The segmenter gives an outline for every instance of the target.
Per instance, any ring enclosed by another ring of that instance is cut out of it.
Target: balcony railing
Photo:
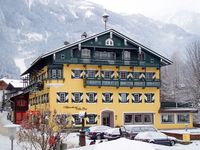
[[[161,85],[161,84],[160,80],[150,81],[142,81],[126,80],[111,80],[95,79],[90,79],[86,78],[85,80],[84,78],[84,86],[104,86],[121,87],[155,87],[159,88]]]
[[[168,102],[161,102],[161,108],[191,108],[192,106],[192,104],[191,103],[187,103],[175,102],[170,101]]]
[[[134,66],[151,67],[160,67],[160,64],[158,63],[151,63],[146,61],[136,60],[129,60],[113,59],[104,59],[88,58],[69,58],[65,59],[56,59],[54,63],[57,64],[63,63],[70,64],[86,64],[103,65],[117,65],[130,66]]]
[[[26,93],[32,91],[42,90],[44,86],[44,83],[41,81],[35,81],[37,82],[33,82],[31,83],[27,86],[23,88],[24,93]]]

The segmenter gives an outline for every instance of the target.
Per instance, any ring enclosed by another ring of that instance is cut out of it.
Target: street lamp
[[[79,113],[79,117],[82,123],[82,126],[80,131],[79,142],[80,147],[81,146],[85,146],[86,145],[85,134],[84,128],[85,126],[84,121],[85,123],[84,119],[87,115],[88,114],[84,111],[83,111]]]
[[[7,130],[7,134],[9,137],[11,141],[11,150],[13,150],[13,141],[16,135],[17,129],[19,126],[20,128],[20,125],[14,124],[9,124],[4,126]]]
[[[106,13],[106,9],[104,13],[102,16],[103,20],[105,24],[105,31],[107,29],[106,24],[108,21],[108,17],[110,16]]]

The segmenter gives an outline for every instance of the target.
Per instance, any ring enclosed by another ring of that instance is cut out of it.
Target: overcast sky
[[[177,11],[184,10],[199,12],[200,12],[200,0],[88,0],[102,5],[105,7],[105,8],[119,13],[131,14],[135,14],[139,13],[152,18],[157,19],[163,18],[163,16],[171,14]]]

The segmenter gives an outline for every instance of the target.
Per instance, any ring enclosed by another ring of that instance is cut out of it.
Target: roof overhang
[[[162,108],[158,111],[161,113],[198,113],[198,110],[194,108]]]

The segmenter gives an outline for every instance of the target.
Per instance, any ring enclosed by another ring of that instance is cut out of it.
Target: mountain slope
[[[80,35],[85,32],[90,35],[100,32],[104,30],[104,25],[101,17],[104,11],[103,7],[93,3],[82,0],[15,0],[15,3],[11,0],[0,0],[0,45],[1,53],[5,55],[7,61],[0,59],[0,64],[4,64],[0,68],[0,75],[4,75],[7,74],[15,77],[19,74],[19,70],[14,63],[14,60],[19,60],[24,61],[27,66],[37,57],[42,54],[55,48],[62,46],[64,41],[66,40],[70,42],[80,39]],[[109,18],[108,28],[113,28],[139,42],[144,45],[156,50],[162,54],[169,56],[175,51],[178,50],[184,51],[186,45],[198,37],[197,35],[190,34],[179,27],[171,24],[165,24],[148,18],[139,14],[128,16],[121,15],[108,10]],[[0,56],[1,59],[4,56]]]

